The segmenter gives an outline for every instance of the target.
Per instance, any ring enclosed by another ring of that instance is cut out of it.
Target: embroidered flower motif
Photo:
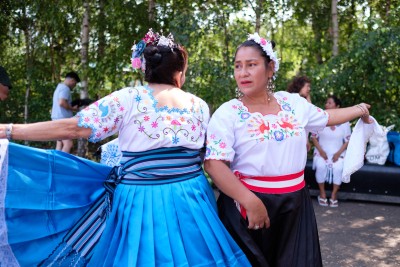
[[[282,141],[284,138],[284,134],[280,131],[275,131],[274,134],[275,140],[278,141]]]
[[[250,113],[242,113],[241,115],[241,119],[245,119],[244,120],[248,119],[251,115]]]
[[[179,126],[182,124],[177,120],[173,120],[172,119],[171,124],[175,126]]]
[[[287,111],[291,111],[291,109],[290,105],[289,105],[286,103],[281,106],[283,110]]]
[[[219,147],[223,149],[226,148],[226,143],[222,142],[219,144]]]
[[[154,123],[153,121],[151,125],[152,127],[153,128],[157,128],[158,126],[158,124],[155,120]]]
[[[173,144],[177,144],[179,142],[179,138],[175,136],[171,138],[173,139],[172,140]]]
[[[216,135],[215,137],[215,134],[211,134],[210,137],[210,139],[213,139],[211,140],[215,139]]]
[[[145,128],[146,127],[140,126],[138,128],[139,132],[144,132]]]
[[[300,136],[303,129],[295,118],[293,109],[290,104],[278,98],[278,103],[281,107],[281,111],[279,111],[277,115],[265,117],[259,113],[250,114],[250,117],[246,119],[247,130],[251,138],[253,138],[258,142],[262,142],[266,140],[273,140],[280,141],[284,139],[288,138],[292,136]],[[245,112],[239,112],[238,114],[241,120],[239,121],[244,122],[242,114],[245,114]]]

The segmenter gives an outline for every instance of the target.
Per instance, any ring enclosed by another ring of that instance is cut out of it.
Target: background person
[[[0,100],[3,101],[7,99],[8,97],[9,92],[12,87],[9,76],[4,67],[0,66]]]
[[[38,261],[43,266],[221,266],[250,266],[247,259],[218,218],[214,193],[203,172],[200,151],[204,146],[205,134],[209,119],[209,110],[207,104],[196,96],[181,89],[185,81],[188,59],[187,51],[174,41],[172,36],[160,36],[150,30],[143,39],[133,47],[132,63],[135,68],[144,69],[147,85],[124,88],[91,104],[73,118],[29,124],[0,125],[0,138],[39,140],[64,139],[83,137],[95,142],[118,133],[118,145],[122,154],[120,165],[112,169],[107,165],[96,163],[53,150],[47,150],[47,158],[39,150],[11,144],[10,149],[8,189],[6,204],[12,208],[7,217],[8,241],[21,266],[37,266]],[[31,154],[39,154],[33,160]],[[37,174],[41,167],[44,173]],[[30,192],[25,196],[23,189]],[[106,182],[104,174],[108,169]],[[0,250],[8,247],[3,244]]]
[[[367,104],[361,104],[353,107],[323,111],[298,95],[285,92],[274,92],[273,77],[279,67],[278,57],[273,50],[273,44],[257,34],[251,34],[247,40],[239,46],[235,54],[234,75],[238,88],[238,97],[221,105],[212,116],[207,131],[207,143],[205,169],[222,192],[218,200],[220,218],[245,253],[253,266],[265,266],[283,267],[292,266],[313,267],[322,266],[317,226],[312,203],[304,179],[304,170],[307,158],[306,143],[306,131],[316,132],[330,125],[336,125],[361,116],[365,122],[371,123]]]
[[[333,183],[333,188],[331,196],[329,200],[329,206],[334,207],[338,207],[337,193],[341,184],[342,173],[343,169],[343,164],[345,153],[351,134],[350,124],[346,122],[341,124],[326,127],[317,134],[312,135],[312,141],[315,146],[313,166],[316,171],[315,175],[319,187],[320,193],[318,197],[318,203],[322,206],[328,206],[328,201],[325,190],[325,182]],[[333,109],[337,109],[342,106],[341,101],[334,95],[332,95],[327,98],[325,105],[325,110]]]
[[[76,72],[68,72],[65,77],[64,82],[58,84],[53,94],[53,102],[51,116],[52,120],[57,120],[61,119],[70,118],[73,116],[73,111],[78,111],[78,106],[72,106],[71,104],[72,100],[71,91],[75,88],[76,84],[80,82],[80,78]],[[60,150],[69,154],[73,146],[73,140],[69,139],[62,140],[56,140],[56,150]]]
[[[311,81],[308,77],[304,76],[296,76],[288,86],[287,91],[291,93],[297,93],[301,96],[308,100],[307,101],[311,103],[311,93],[310,95],[311,89]],[[307,144],[306,142],[307,151],[310,151],[311,147],[311,145],[309,139],[309,133],[307,133]]]
[[[287,91],[291,93],[297,93],[301,96],[307,99],[307,101],[311,103],[311,97],[310,93],[311,89],[311,80],[306,76],[296,76],[288,86]]]

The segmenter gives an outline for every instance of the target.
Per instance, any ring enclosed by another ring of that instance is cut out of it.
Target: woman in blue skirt
[[[172,266],[250,266],[248,260],[228,233],[218,218],[214,196],[201,167],[200,149],[204,146],[206,128],[209,120],[209,110],[205,102],[194,95],[181,90],[187,68],[187,51],[174,41],[171,35],[165,37],[150,30],[142,40],[133,47],[132,67],[144,70],[147,85],[125,88],[99,100],[78,113],[75,118],[30,124],[0,125],[0,138],[24,140],[51,140],[77,138],[83,137],[95,142],[118,133],[119,148],[122,155],[118,165],[113,168],[57,151],[44,151],[10,143],[5,139],[1,140],[1,173],[0,266]]]

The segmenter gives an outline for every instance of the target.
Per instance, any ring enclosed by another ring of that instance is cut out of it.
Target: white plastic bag
[[[389,144],[387,138],[387,133],[394,128],[395,125],[391,125],[387,127],[381,126],[383,131],[382,134],[374,133],[369,140],[369,143],[365,157],[368,163],[378,164],[380,165],[384,165],[389,154],[390,149],[389,148]]]

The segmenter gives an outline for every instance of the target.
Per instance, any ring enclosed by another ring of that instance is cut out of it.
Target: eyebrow
[[[258,59],[247,59],[249,60],[245,60],[244,62],[259,61],[259,59]],[[239,60],[235,60],[235,64],[237,62],[243,62]]]

